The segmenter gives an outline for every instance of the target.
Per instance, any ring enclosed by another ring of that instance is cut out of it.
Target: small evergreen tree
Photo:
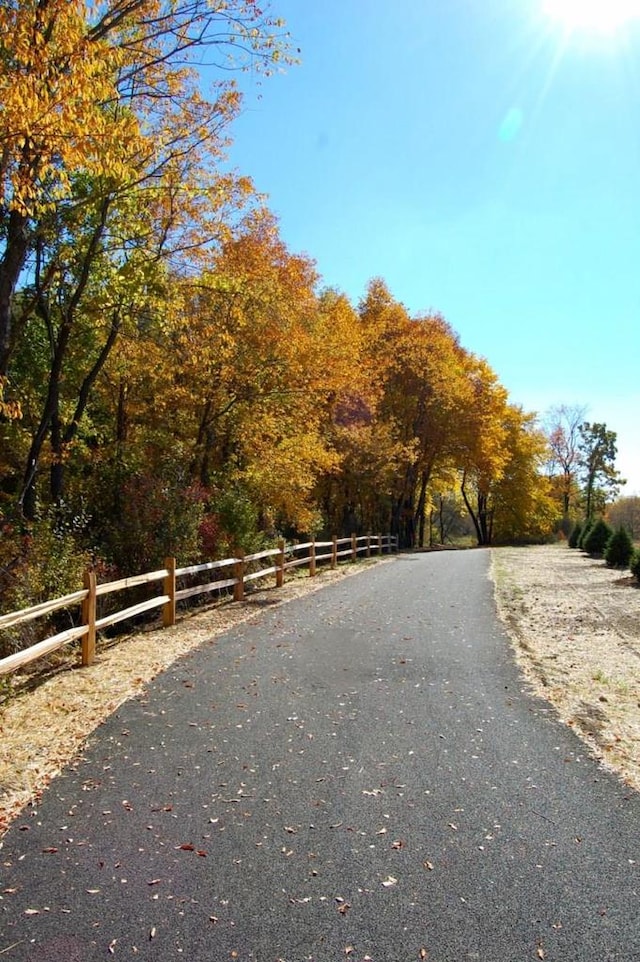
[[[622,568],[628,568],[633,552],[633,544],[631,538],[627,529],[621,525],[612,533],[605,547],[604,556],[607,565],[611,567]]]
[[[640,549],[634,551],[630,563],[630,567],[631,573],[635,576],[638,581],[640,581]]]
[[[578,548],[579,542],[583,527],[583,523],[577,522],[572,529],[568,539],[568,546],[571,548]]]
[[[590,529],[588,534],[583,542],[583,548],[590,556],[602,556],[605,550],[608,541],[612,534],[612,530],[603,519],[598,519]]]
[[[587,519],[582,526],[578,539],[578,547],[584,550],[585,546],[585,542],[594,524],[594,519]]]

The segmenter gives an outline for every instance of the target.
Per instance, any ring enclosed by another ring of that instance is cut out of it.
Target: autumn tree
[[[16,288],[36,243],[39,216],[71,193],[69,179],[72,172],[79,169],[120,182],[130,174],[123,166],[119,144],[137,139],[137,129],[131,114],[105,109],[104,104],[117,101],[114,80],[120,64],[120,53],[105,39],[90,39],[84,3],[53,0],[45,3],[28,2],[0,4],[0,33],[3,54],[0,58],[0,101],[2,108],[0,183],[0,235],[3,241],[0,262],[0,375],[7,375],[10,358],[21,331],[23,316],[14,303]]]
[[[37,421],[25,420],[24,428],[31,427],[32,435],[20,500],[27,518],[35,515],[35,477],[46,441],[49,448],[51,500],[57,504],[63,496],[63,478],[70,448],[75,441],[97,379],[122,335],[129,341],[148,341],[149,330],[158,327],[155,318],[164,315],[171,301],[168,262],[175,277],[175,265],[188,245],[192,259],[195,245],[188,236],[197,226],[208,241],[223,219],[225,209],[220,201],[207,207],[187,201],[172,210],[166,199],[172,183],[168,175],[159,183],[141,185],[133,192],[102,201],[98,209],[89,201],[85,207],[72,206],[68,211],[71,226],[57,224],[48,242],[38,244],[33,288],[34,314],[25,327],[30,336],[17,355],[14,371],[18,373],[21,356],[44,338],[48,361],[42,371]],[[243,187],[224,184],[225,189],[211,196],[225,199],[226,208],[237,209],[244,199]],[[50,284],[42,284],[43,272],[54,278]]]
[[[174,342],[174,358],[178,367],[169,395],[174,409],[180,410],[179,431],[189,440],[193,477],[207,488],[236,483],[271,518],[306,529],[318,525],[313,490],[319,474],[334,467],[338,456],[327,433],[335,401],[354,385],[353,358],[359,349],[356,313],[344,296],[331,291],[317,292],[318,274],[310,258],[290,252],[280,237],[275,219],[266,212],[256,212],[222,245],[210,271],[183,285],[184,303]]]
[[[549,448],[549,455],[547,469],[553,484],[557,487],[562,509],[563,527],[569,529],[571,512],[579,494],[578,480],[581,461],[580,446],[581,435],[580,428],[585,419],[586,407],[579,405],[558,405],[549,410],[544,419],[544,428]]]
[[[615,528],[621,526],[625,527],[634,541],[640,541],[640,496],[636,495],[620,497],[607,507],[606,514],[606,519],[611,526]]]
[[[461,425],[459,437],[461,478],[460,487],[462,496],[474,526],[479,546],[490,544],[493,538],[495,508],[493,494],[495,484],[502,476],[508,457],[506,446],[507,428],[506,423],[507,403],[507,393],[486,361],[480,358],[470,357],[466,376],[472,392],[472,400],[465,410],[465,417]]]
[[[548,454],[547,440],[543,432],[538,428],[534,414],[524,412],[518,405],[509,405],[505,413],[506,438],[504,442],[507,458],[501,473],[493,486],[492,496],[494,516],[493,539],[500,543],[528,543],[543,542],[551,536],[556,515],[556,510],[548,477],[544,474],[544,467]]]
[[[390,332],[405,316],[404,309],[393,300],[384,281],[376,279],[369,286],[366,296],[360,303],[356,312],[349,304],[349,325],[345,332],[342,351],[346,362],[346,379],[331,396],[324,429],[329,444],[339,459],[331,471],[320,475],[316,488],[316,495],[328,531],[346,535],[356,532],[390,529],[394,485],[404,462],[406,450],[393,425],[381,416],[380,405],[388,375],[385,342]]]
[[[11,420],[20,418],[22,413],[19,404],[15,401],[5,401],[4,396],[4,391],[6,383],[6,378],[0,378],[0,417],[1,417],[7,420]]]
[[[459,443],[459,424],[472,400],[472,391],[466,372],[467,355],[454,332],[439,314],[411,318],[403,306],[394,300],[383,282],[374,279],[360,305],[359,311],[368,347],[366,364],[370,366],[372,383],[378,384],[377,417],[389,425],[391,434],[402,453],[394,484],[391,527],[405,547],[425,543],[429,485],[434,475],[455,458]]]
[[[429,522],[429,545],[453,543],[457,538],[466,537],[470,532],[471,522],[462,497],[453,483],[450,487],[440,487],[436,484],[436,489],[430,498],[428,524]]]
[[[232,81],[219,82],[208,99],[200,93],[195,63],[262,66],[267,70],[288,53],[280,22],[265,17],[252,2],[237,0],[224,6],[190,0],[118,0],[87,10],[85,3],[50,2],[1,5],[0,16],[5,48],[0,71],[4,119],[0,222],[0,374],[8,372],[15,396],[20,396],[20,366],[10,362],[25,341],[37,342],[41,326],[49,362],[39,412],[32,415],[32,435],[19,498],[27,517],[35,512],[35,480],[45,441],[51,445],[52,497],[60,500],[65,450],[74,439],[96,379],[126,322],[148,297],[151,275],[160,260],[170,261],[172,270],[192,270],[195,251],[206,251],[219,240],[220,207],[235,201],[246,185],[215,173],[226,143],[225,129],[238,111],[239,95]],[[72,379],[79,389],[62,416],[61,384]],[[25,272],[29,280],[24,292],[17,292],[18,281]],[[85,369],[73,370],[84,354]]]
[[[429,486],[440,473],[451,475],[451,465],[458,453],[460,426],[473,397],[466,374],[468,355],[461,347],[457,337],[441,316],[418,317],[407,327],[396,348],[393,369],[394,375],[387,393],[389,400],[393,397],[395,419],[411,433],[404,438],[406,444],[411,437],[415,453],[405,472],[403,487],[396,503],[411,504],[413,511],[412,525],[417,545],[424,546]]]
[[[163,152],[185,157],[185,131],[192,141],[209,142],[213,130],[218,140],[237,94],[231,81],[220,82],[212,100],[199,95],[195,66],[246,67],[268,73],[278,62],[292,59],[282,21],[264,15],[252,0],[236,0],[223,4],[197,0],[112,0],[89,7],[81,0],[4,0],[0,5],[0,100],[2,116],[0,179],[0,233],[3,240],[0,261],[0,375],[5,375],[21,325],[21,314],[14,311],[14,294],[39,234],[39,215],[74,195],[72,175],[82,171],[102,182],[108,192],[130,185],[139,172],[157,168]]]
[[[316,495],[328,532],[347,536],[354,532],[390,531],[392,521],[393,494],[397,477],[404,463],[405,448],[394,436],[389,424],[372,417],[369,409],[358,403],[358,398],[342,398],[333,411],[333,420],[328,436],[338,459],[331,470],[321,475],[316,486]]]

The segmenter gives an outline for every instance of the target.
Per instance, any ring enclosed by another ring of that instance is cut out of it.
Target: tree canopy
[[[95,5],[66,0],[0,1],[2,150],[0,170],[0,569],[16,598],[35,545],[55,544],[60,558],[87,552],[96,563],[127,574],[174,551],[187,562],[251,545],[281,533],[392,530],[406,546],[424,545],[437,528],[445,538],[445,513],[465,507],[478,543],[545,538],[554,527],[553,483],[542,468],[551,455],[533,416],[512,404],[488,361],[465,349],[447,321],[436,312],[412,316],[380,278],[374,278],[356,306],[340,291],[325,289],[312,258],[287,249],[277,223],[247,176],[227,171],[224,153],[242,98],[232,70],[271,71],[296,59],[284,24],[249,0],[115,0]],[[580,457],[562,422],[548,443],[563,473],[564,511],[579,469],[592,496],[618,482],[612,467],[616,441],[603,425],[581,425]],[[203,93],[198,69],[205,62],[221,68],[208,94]]]

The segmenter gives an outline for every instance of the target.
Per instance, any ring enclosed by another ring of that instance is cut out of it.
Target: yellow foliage
[[[30,216],[51,204],[69,189],[69,171],[84,169],[97,175],[119,180],[132,174],[131,147],[135,148],[138,129],[131,115],[106,106],[117,102],[116,77],[123,59],[122,51],[109,43],[91,38],[86,20],[85,4],[76,0],[51,0],[47,5],[26,2],[0,7],[0,35],[3,39],[3,56],[0,61],[0,114],[2,129],[3,164],[0,170],[0,188],[4,205]],[[125,143],[129,154],[128,163],[122,152]]]
[[[7,378],[0,376],[0,417],[10,420],[19,420],[22,416],[22,412],[20,402],[16,400],[5,400],[4,393],[7,383]]]

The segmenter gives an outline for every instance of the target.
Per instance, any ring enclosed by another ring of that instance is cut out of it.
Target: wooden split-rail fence
[[[175,626],[177,603],[197,595],[232,590],[233,601],[242,601],[247,583],[274,576],[276,587],[283,587],[286,570],[307,565],[311,577],[315,576],[318,565],[324,562],[335,568],[341,558],[355,562],[361,556],[368,557],[397,552],[397,539],[389,535],[353,536],[346,538],[290,544],[281,541],[277,547],[221,560],[178,568],[175,558],[167,558],[162,569],[101,584],[97,583],[95,571],[85,571],[83,588],[65,596],[18,611],[0,616],[0,630],[8,630],[63,609],[80,608],[79,624],[49,637],[0,660],[0,675],[8,674],[77,640],[81,640],[81,664],[88,667],[95,661],[97,633],[119,622],[140,616],[156,608],[162,608],[162,627]],[[162,593],[98,618],[98,598],[149,584],[162,581]],[[204,577],[210,580],[179,588],[180,580]],[[231,577],[213,577],[212,572],[225,573],[231,569]],[[273,562],[265,567],[258,567],[268,561]]]

